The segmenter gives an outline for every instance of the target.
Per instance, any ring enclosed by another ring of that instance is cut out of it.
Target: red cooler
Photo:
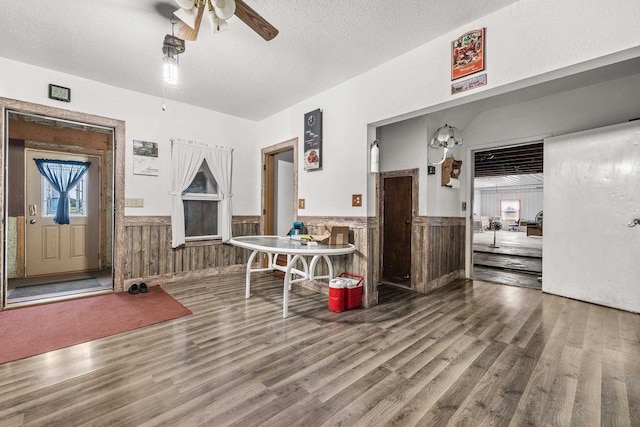
[[[328,307],[330,311],[337,312],[341,312],[345,310],[345,292],[346,280],[339,277],[330,280],[329,287]]]
[[[363,276],[358,275],[351,273],[343,272],[339,277],[344,279],[347,283],[346,282],[345,301],[345,308],[348,310],[361,307],[362,303],[363,287],[362,289]]]

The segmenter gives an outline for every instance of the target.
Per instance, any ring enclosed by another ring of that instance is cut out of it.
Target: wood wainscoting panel
[[[465,219],[456,217],[416,217],[413,222],[412,233],[412,289],[418,292],[426,293],[446,285],[461,277],[464,277],[465,249]]]
[[[171,221],[169,216],[137,216],[125,218],[126,253],[124,259],[125,289],[133,283],[144,281],[150,285],[204,277],[234,271],[240,271],[244,269],[250,253],[248,250],[225,244],[218,240],[192,241],[175,249],[171,247]],[[260,216],[233,217],[232,224],[232,236],[251,235],[259,234]]]

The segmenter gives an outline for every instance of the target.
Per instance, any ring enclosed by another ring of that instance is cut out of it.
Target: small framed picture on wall
[[[451,42],[451,81],[485,70],[485,28],[476,30],[473,30],[466,33]]]

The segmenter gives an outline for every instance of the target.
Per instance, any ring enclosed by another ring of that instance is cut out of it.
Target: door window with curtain
[[[55,214],[53,219],[56,224],[69,224],[69,218],[71,214],[78,214],[80,208],[80,215],[82,215],[82,206],[80,206],[84,200],[78,200],[78,194],[82,197],[85,192],[81,189],[79,194],[77,189],[78,184],[85,184],[81,182],[91,164],[90,162],[54,159],[34,159],[35,163],[43,178],[49,186],[43,185],[42,192],[44,200],[42,204],[45,208],[42,214],[47,217],[50,211]]]

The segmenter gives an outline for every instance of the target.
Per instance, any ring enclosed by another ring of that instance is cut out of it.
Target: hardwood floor
[[[244,274],[164,287],[192,311],[193,315],[18,361],[0,365],[0,426],[42,425],[51,426],[100,425],[135,426],[175,425],[180,426],[335,426],[424,425],[428,426],[543,425],[621,426],[640,425],[640,319],[638,315],[549,295],[531,289],[462,280],[431,295],[415,294],[398,288],[380,287],[380,306],[339,313],[328,312],[326,296],[294,286],[287,320],[281,318],[282,282],[267,275],[254,278],[251,299],[244,300]]]
[[[542,275],[542,238],[531,238],[520,232],[513,232],[499,231],[499,247],[492,247],[492,241],[490,237],[493,233],[474,233],[473,274],[474,279],[515,286],[521,286],[536,289],[541,289],[543,284],[538,280]]]

